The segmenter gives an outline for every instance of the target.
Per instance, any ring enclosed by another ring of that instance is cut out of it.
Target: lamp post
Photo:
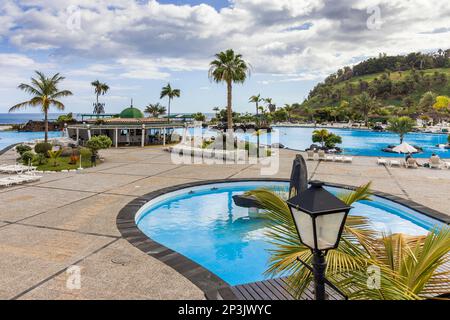
[[[311,181],[308,189],[299,193],[295,196],[287,201],[292,216],[299,236],[300,242],[311,250],[313,254],[312,268],[306,265],[313,272],[315,283],[315,296],[316,300],[325,300],[325,283],[329,283],[325,277],[326,264],[325,257],[328,250],[337,248],[340,240],[348,213],[352,208],[323,188],[323,183],[319,181]]]

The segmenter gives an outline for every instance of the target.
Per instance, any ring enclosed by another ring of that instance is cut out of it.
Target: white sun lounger
[[[314,154],[315,154],[313,150],[308,150],[307,153],[307,160],[314,160]]]
[[[382,158],[378,158],[377,160],[377,164],[380,165],[387,165],[388,163],[388,161],[387,160]]]
[[[444,164],[445,168],[450,169],[450,162],[444,162]]]
[[[334,159],[334,161],[339,162],[343,162],[343,159],[345,159],[341,156],[336,156]]]
[[[335,157],[330,155],[328,155],[325,157],[325,161],[334,161],[335,159]]]
[[[401,166],[401,162],[397,160],[389,160],[389,162],[388,162],[390,167],[395,166],[401,167],[399,166]]]
[[[353,159],[353,157],[345,157],[344,155],[343,160],[343,162],[350,163],[352,163]]]
[[[31,175],[13,175],[15,176],[10,176],[3,178],[0,179],[0,186],[3,187],[8,187],[14,185],[18,185],[24,183],[34,182],[38,181],[42,178],[41,176]]]

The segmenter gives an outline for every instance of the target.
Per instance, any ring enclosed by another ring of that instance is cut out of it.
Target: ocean
[[[40,121],[44,119],[44,115],[41,113],[0,113],[0,125],[11,124],[18,124],[27,123],[29,120]],[[49,116],[49,120],[55,120],[61,115],[66,113],[50,113]]]

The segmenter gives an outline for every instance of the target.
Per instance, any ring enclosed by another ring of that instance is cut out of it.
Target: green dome
[[[133,107],[130,107],[125,109],[120,113],[119,117],[122,118],[144,118],[144,116],[142,112],[138,109]]]

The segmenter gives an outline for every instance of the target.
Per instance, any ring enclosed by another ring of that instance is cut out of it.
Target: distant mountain
[[[366,92],[384,105],[405,106],[416,104],[425,92],[431,91],[438,95],[450,95],[450,49],[424,54],[419,52],[405,55],[389,56],[381,54],[376,58],[371,58],[352,67],[345,67],[330,75],[322,82],[318,84],[311,90],[307,99],[302,103],[300,107],[318,108],[339,106],[342,101],[348,101],[351,106],[354,97]]]

